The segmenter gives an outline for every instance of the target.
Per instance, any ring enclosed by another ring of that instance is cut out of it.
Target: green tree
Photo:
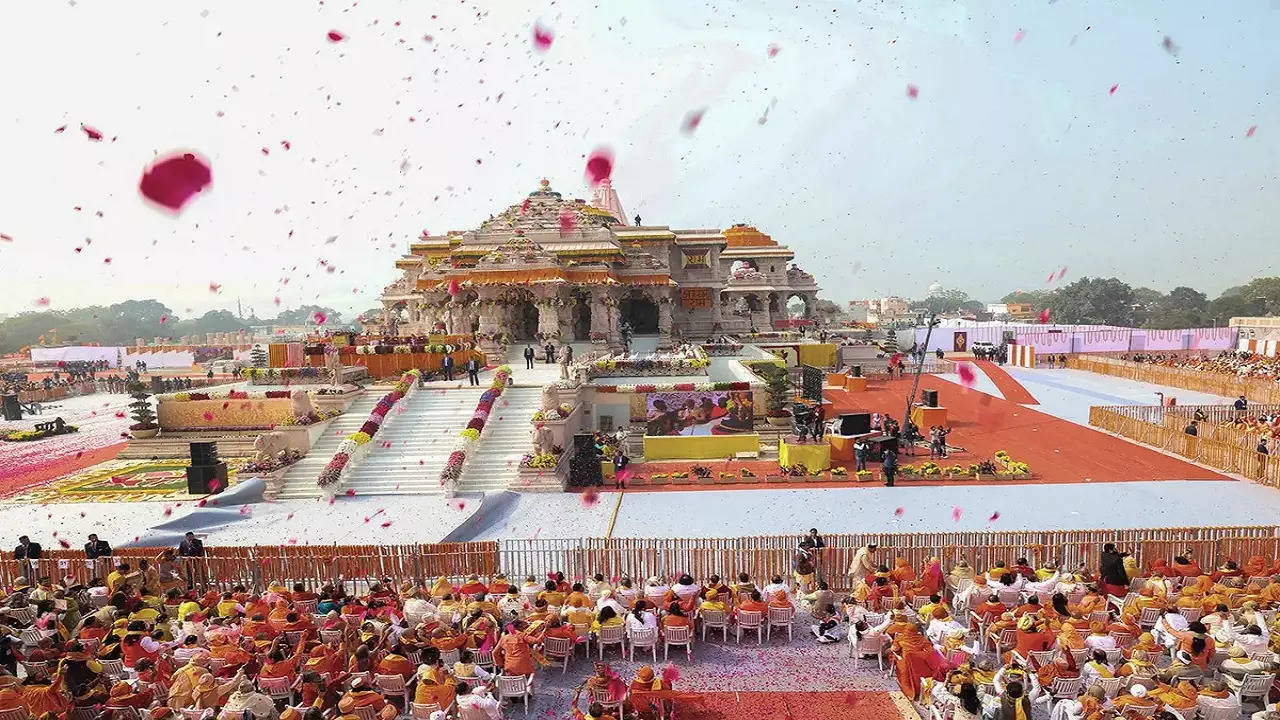
[[[325,325],[340,325],[341,312],[329,307],[314,305],[303,305],[296,309],[281,311],[273,321],[278,325],[298,325],[315,324],[316,313],[322,313],[326,319]]]
[[[969,296],[963,291],[955,289],[946,289],[921,301],[919,305],[927,309],[928,313],[938,314],[954,312],[961,310],[965,302],[969,301]]]
[[[1045,307],[1052,293],[1044,291],[1023,291],[1019,290],[1007,294],[999,301],[1002,303],[1008,303],[1031,304],[1036,311]]]
[[[1134,293],[1130,286],[1116,278],[1092,278],[1084,277],[1055,291],[1049,302],[1053,320],[1060,323],[1077,324],[1105,324],[1125,326],[1132,326],[1135,312]]]

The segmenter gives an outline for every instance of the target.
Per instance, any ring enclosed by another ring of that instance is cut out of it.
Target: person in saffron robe
[[[937,555],[930,558],[930,559],[918,581],[908,582],[904,587],[904,593],[909,601],[919,596],[929,596],[941,592],[943,583],[943,578],[940,559]]]
[[[988,596],[984,602],[971,610],[972,615],[976,615],[976,618],[971,617],[971,629],[977,630],[978,619],[987,623],[991,623],[1006,612],[1006,607],[999,601],[997,596],[993,594]]]
[[[379,693],[369,688],[363,677],[357,677],[352,681],[351,690],[342,697],[338,704],[339,711],[344,715],[354,715],[356,707],[371,707],[381,720],[393,720],[398,714],[395,706],[391,704]]]
[[[439,651],[432,648],[423,652],[422,659],[422,665],[417,669],[418,679],[414,699],[416,704],[435,704],[442,708],[446,708],[454,702],[456,690],[456,680],[447,671],[441,659]]]
[[[1042,688],[1050,688],[1056,678],[1077,678],[1080,674],[1073,656],[1069,653],[1062,653],[1057,656],[1054,661],[1041,667],[1036,670],[1039,682]]]
[[[402,645],[398,643],[377,663],[377,673],[385,675],[399,675],[407,682],[412,678],[417,668],[405,655],[406,651]]]
[[[493,655],[496,665],[502,667],[504,674],[509,675],[529,676],[534,673],[533,645],[540,641],[540,638],[526,634],[527,625],[522,620],[517,620],[511,624],[514,631],[507,633],[500,639],[495,647]]]
[[[899,686],[906,697],[913,700],[920,696],[922,681],[926,678],[937,680],[945,679],[946,661],[930,641],[918,632],[912,624],[908,629],[898,633],[894,639],[898,657],[896,665]]]
[[[489,593],[488,587],[480,581],[478,575],[473,574],[468,577],[466,582],[459,589],[459,593],[465,596],[470,596],[478,594],[485,594]]]
[[[897,556],[894,561],[894,566],[890,573],[890,578],[892,582],[902,584],[916,580],[916,573],[907,560],[901,556]]]
[[[1244,577],[1248,578],[1266,575],[1271,563],[1264,556],[1254,555],[1248,559],[1242,569],[1242,573]]]
[[[735,613],[744,611],[749,612],[758,612],[763,617],[767,615],[768,605],[763,600],[759,591],[753,590],[750,594],[748,600],[738,605],[735,609]]]

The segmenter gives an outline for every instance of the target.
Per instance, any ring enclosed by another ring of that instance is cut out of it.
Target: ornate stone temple
[[[769,330],[788,321],[788,301],[805,316],[811,311],[818,289],[813,277],[791,264],[794,254],[754,228],[739,224],[723,231],[716,229],[674,230],[666,226],[626,224],[620,200],[606,179],[591,201],[567,200],[546,181],[519,203],[486,220],[477,230],[421,236],[395,264],[404,275],[383,290],[382,331],[390,334],[473,333],[484,350],[511,343],[584,342],[620,347],[624,324],[636,335],[658,335],[661,339]]]

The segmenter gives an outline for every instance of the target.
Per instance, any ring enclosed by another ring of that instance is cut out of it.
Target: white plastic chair
[[[289,677],[259,677],[257,680],[258,689],[276,702],[283,701],[292,705],[293,694],[292,683]]]
[[[410,705],[411,709],[410,716],[413,720],[431,720],[432,714],[443,710],[447,713],[449,711],[434,703],[425,704],[411,703]]]
[[[492,651],[487,652],[478,650],[473,651],[473,663],[476,665],[492,672],[494,665],[494,661]]]
[[[729,624],[728,616],[726,612],[721,610],[702,610],[699,614],[699,619],[702,624],[702,638],[705,643],[707,628],[722,629],[723,639],[726,643]]]
[[[757,645],[762,644],[764,629],[763,614],[757,611],[739,611],[737,618],[737,643],[741,644],[742,635],[744,630],[750,631],[753,630],[757,633]]]
[[[1034,662],[1033,669],[1037,669],[1053,663],[1058,651],[1053,650],[1033,651],[1028,652],[1029,657],[1027,659]]]
[[[7,613],[7,617],[15,622],[15,624],[24,625],[29,625],[36,619],[36,613],[33,607],[27,606],[26,607],[10,608]]]
[[[621,698],[614,699],[610,697],[610,691],[606,688],[598,688],[591,691],[591,698],[593,702],[601,704],[606,711],[613,707],[616,711],[615,717],[622,717],[622,707],[626,699],[625,695]]]
[[[28,678],[35,680],[42,680],[48,678],[50,674],[47,661],[22,661],[21,664],[25,671]]]
[[[590,648],[590,623],[571,623],[570,626],[574,631],[576,636],[585,639],[583,643],[585,651],[585,655],[589,658]],[[575,653],[576,655],[576,646]]]
[[[103,710],[104,715],[108,715],[114,720],[141,720],[141,716],[137,708],[130,706],[118,706],[106,705]]]
[[[664,661],[668,659],[670,647],[674,645],[678,647],[683,646],[686,650],[687,659],[692,661],[692,628],[685,626],[672,626],[664,628],[663,632],[664,642]]]
[[[1137,622],[1140,628],[1144,630],[1149,630],[1154,627],[1161,617],[1163,612],[1160,608],[1152,606],[1142,609]]]
[[[360,705],[353,708],[353,713],[361,720],[377,720],[377,713],[371,705]]]
[[[101,672],[116,681],[123,680],[125,674],[122,660],[99,660],[102,668]]]
[[[1148,705],[1142,705],[1130,704],[1125,706],[1126,711],[1130,711],[1135,714],[1142,717],[1153,717],[1158,708],[1158,706],[1154,704]]]
[[[849,634],[850,655],[854,660],[853,669],[858,671],[861,658],[871,655],[876,657],[878,668],[883,672],[885,668],[885,651],[889,643],[889,638],[883,634],[865,635],[861,640],[857,639],[856,631],[851,626]]]
[[[1102,688],[1107,699],[1112,699],[1118,695],[1120,688],[1125,681],[1125,678],[1119,677],[1111,678],[1096,678],[1094,685]]]
[[[343,631],[339,630],[320,630],[319,633],[321,641],[325,644],[333,647],[337,647],[341,644],[343,637]]]
[[[318,604],[318,600],[309,600],[307,601],[298,601],[294,603],[294,608],[300,617],[308,615],[314,615]]]
[[[67,720],[97,720],[100,714],[97,708],[90,706],[84,707],[74,707],[67,711],[66,716]],[[212,717],[212,710],[208,710],[208,717]]]
[[[770,607],[768,610],[768,620],[766,630],[766,638],[771,638],[771,631],[773,627],[786,628],[788,635],[788,641],[792,640],[792,632],[794,615],[795,613],[794,608],[784,607]]]
[[[514,676],[500,675],[495,678],[500,699],[519,699],[523,701],[525,713],[528,714],[528,702],[531,692],[533,676]]]
[[[617,625],[615,626],[605,626],[600,628],[597,639],[597,644],[599,657],[602,661],[605,648],[610,645],[617,645],[622,653],[626,651],[624,645],[626,629],[624,625]]]
[[[562,675],[566,672],[570,660],[574,654],[574,642],[568,638],[554,637],[545,637],[543,647],[543,656],[552,665],[559,664],[562,668]]]
[[[1244,676],[1238,695],[1242,703],[1248,698],[1261,698],[1260,704],[1265,707],[1267,695],[1275,680],[1275,673],[1249,673]]]
[[[1002,587],[997,590],[996,594],[999,601],[1011,610],[1022,602],[1022,592],[1012,587]]]
[[[628,630],[629,650],[630,661],[634,661],[635,650],[638,648],[642,650],[646,649],[650,650],[655,664],[657,663],[656,654],[656,648],[659,633],[657,628],[645,628],[641,629],[632,629]]]
[[[1179,608],[1179,613],[1185,618],[1188,623],[1198,621],[1202,617],[1203,613],[1202,608]]]
[[[25,707],[20,706],[16,708],[7,710],[0,710],[0,720],[30,720],[30,715]]]
[[[1052,684],[1047,692],[1041,694],[1051,711],[1055,702],[1076,698],[1080,693],[1083,680],[1079,677],[1069,678],[1059,677],[1054,679]]]
[[[1241,713],[1241,707],[1238,701],[1233,705],[1224,705],[1207,702],[1211,699],[1202,697],[1197,700],[1197,709],[1199,713],[1199,720],[1239,720]]]
[[[409,692],[403,676],[395,674],[376,674],[374,678],[374,686],[384,698],[398,697],[402,699],[402,707],[409,705]]]
[[[181,708],[180,712],[185,720],[205,720],[214,716],[213,709],[207,709]]]
[[[441,652],[440,659],[444,664],[445,668],[452,668],[460,659],[460,650],[455,649]]]

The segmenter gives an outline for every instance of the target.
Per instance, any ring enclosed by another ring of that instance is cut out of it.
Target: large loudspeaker
[[[853,365],[851,371],[853,377],[862,377],[862,369],[861,365]]]
[[[22,419],[22,412],[18,397],[15,393],[11,395],[5,395],[0,399],[3,409],[3,416],[6,421],[17,421]]]
[[[922,404],[927,407],[939,407],[938,402],[938,390],[922,390]]]
[[[853,413],[839,415],[839,422],[838,435],[854,435],[867,434],[871,432],[871,424],[870,413]]]
[[[191,466],[186,469],[188,493],[194,495],[202,495],[221,492],[227,488],[228,476],[228,470],[225,462],[218,462],[210,465]]]
[[[189,444],[190,449],[191,465],[196,466],[205,466],[217,464],[219,461],[219,457],[216,442],[193,442]]]

